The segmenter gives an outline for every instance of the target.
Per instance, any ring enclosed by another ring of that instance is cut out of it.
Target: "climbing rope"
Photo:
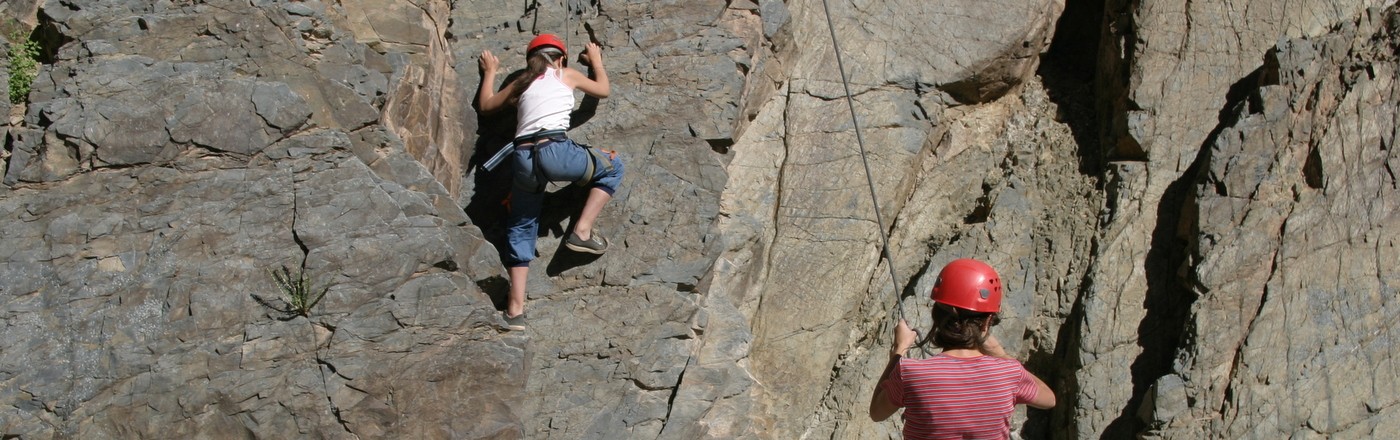
[[[860,151],[861,158],[871,197],[878,229],[882,242],[882,256],[886,260],[895,294],[897,318],[903,319],[904,315],[900,294],[901,290],[889,250],[889,242],[881,215],[872,175],[867,157],[867,153],[854,105],[853,100],[838,41],[827,0],[823,0],[822,3],[836,58],[845,94]]]
[[[561,0],[565,11],[563,34],[565,39],[565,46],[566,48],[570,47],[570,35],[571,31],[570,26],[570,21],[572,13],[572,10],[570,6],[570,0]],[[565,63],[566,66],[568,61],[566,58]]]

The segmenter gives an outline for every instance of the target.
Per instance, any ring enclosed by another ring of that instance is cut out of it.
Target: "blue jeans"
[[[588,162],[596,159],[572,140],[565,138],[537,146],[534,150],[528,149],[517,149],[512,156],[513,172],[513,184],[510,197],[507,237],[509,248],[505,263],[512,267],[525,266],[536,257],[535,247],[538,236],[538,218],[541,212],[545,186],[548,181],[561,182],[573,182],[583,179]],[[612,195],[621,184],[623,173],[623,163],[615,157],[610,160],[613,167],[610,171],[604,164],[595,162],[594,173],[590,187],[600,189]],[[539,155],[538,162],[540,170],[535,169],[536,160],[535,153]]]

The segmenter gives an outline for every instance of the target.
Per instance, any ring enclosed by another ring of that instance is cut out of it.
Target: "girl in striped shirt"
[[[890,362],[875,389],[869,410],[872,421],[882,421],[904,407],[904,439],[1006,439],[1010,437],[1010,417],[1017,403],[1047,410],[1055,405],[1055,395],[1043,381],[1026,371],[1019,361],[1007,354],[995,337],[990,334],[990,327],[998,323],[1002,290],[999,277],[989,265],[973,259],[960,259],[952,262],[943,268],[932,290],[934,329],[931,334],[932,341],[944,351],[928,359],[911,359],[904,356],[916,341],[916,333],[902,320],[897,324]]]

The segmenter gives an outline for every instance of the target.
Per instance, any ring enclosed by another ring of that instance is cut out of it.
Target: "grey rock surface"
[[[1190,342],[1179,352],[1172,373],[1157,380],[1144,411],[1155,437],[1309,437],[1365,438],[1395,433],[1398,386],[1394,344],[1400,334],[1390,322],[1396,312],[1397,254],[1400,232],[1397,228],[1396,154],[1398,79],[1400,68],[1400,14],[1394,8],[1373,10],[1323,36],[1288,40],[1271,49],[1247,99],[1231,109],[1235,122],[1224,127],[1204,153],[1206,164],[1192,186],[1191,216],[1186,218],[1194,265],[1187,274],[1195,299],[1183,338]]]
[[[1061,1],[831,1],[831,11],[867,152],[861,157],[822,1],[751,0],[200,2],[55,0],[5,3],[4,11],[40,31],[49,58],[28,101],[9,107],[0,212],[0,438],[210,437],[675,439],[794,438],[884,439],[899,436],[901,421],[873,423],[864,414],[897,317],[927,329],[930,287],[939,267],[957,257],[983,258],[1000,270],[1010,290],[997,336],[1061,398],[1055,411],[1018,411],[1011,420],[1016,438],[1378,437],[1394,431],[1394,250],[1395,12],[1386,1],[1297,2]],[[529,330],[507,333],[499,314],[506,285],[499,257],[507,176],[475,167],[513,135],[514,115],[476,113],[477,55],[491,49],[508,71],[523,67],[523,44],[542,31],[560,34],[574,52],[591,40],[602,46],[614,90],[609,99],[579,101],[571,137],[622,153],[628,177],[599,221],[614,247],[602,257],[583,256],[559,247],[583,198],[577,187],[551,187],[528,291]],[[292,313],[266,271],[282,267],[309,273],[328,295],[305,316]],[[878,225],[861,159],[869,160],[881,221]],[[888,234],[891,259],[881,258],[881,228]]]
[[[411,412],[442,424],[432,436],[448,438],[482,428],[443,411],[437,418],[420,407],[434,401],[480,400],[484,406],[512,398],[509,390],[491,389],[492,380],[521,369],[521,339],[499,338],[491,302],[479,294],[474,277],[495,276],[494,255],[458,231],[466,217],[438,214],[426,193],[415,193],[377,175],[351,155],[347,136],[324,131],[290,138],[270,148],[306,151],[285,159],[252,163],[215,156],[186,156],[161,166],[80,174],[46,191],[48,197],[29,197],[37,188],[21,188],[7,198],[7,302],[6,353],[5,401],[38,410],[34,421],[7,428],[20,435],[37,435],[51,429],[61,436],[98,437],[141,432],[196,436],[223,432],[230,425],[257,437],[277,437],[289,432],[419,434],[432,423],[406,426],[383,413]],[[279,306],[282,299],[265,271],[283,265],[305,270],[330,291],[311,317],[287,320],[253,296]],[[467,361],[489,361],[470,371],[441,366]],[[485,412],[484,417],[511,422],[515,416],[504,410]],[[373,366],[399,364],[388,371]],[[395,393],[417,398],[395,400]],[[38,312],[56,306],[57,313]]]
[[[1390,1],[1350,0],[1330,2],[1194,2],[1170,0],[1124,0],[1107,2],[1103,7],[1096,88],[1099,154],[1105,170],[1103,179],[1108,197],[1086,287],[1080,299],[1082,313],[1070,319],[1081,329],[1065,359],[1075,372],[1065,391],[1078,394],[1068,412],[1057,414],[1075,427],[1073,437],[1129,436],[1143,427],[1135,414],[1152,379],[1168,372],[1189,305],[1180,292],[1188,288],[1174,276],[1186,260],[1184,246],[1175,231],[1196,160],[1240,89],[1251,83],[1250,75],[1262,66],[1265,52],[1281,39],[1320,35],[1339,24],[1353,20],[1369,7]],[[1100,384],[1129,379],[1134,386],[1105,389]]]
[[[189,5],[73,2],[43,13],[74,42],[63,46],[31,96],[23,126],[13,129],[4,205],[4,343],[0,392],[6,405],[0,420],[6,436],[99,438],[124,437],[284,436],[457,438],[519,435],[520,419],[510,406],[523,392],[506,380],[526,370],[527,337],[500,333],[500,319],[483,288],[503,276],[497,255],[441,185],[390,130],[376,124],[378,109],[341,78],[318,75],[312,54],[280,32],[288,15],[279,5]],[[280,312],[287,304],[267,271],[285,266],[307,275],[328,293],[306,318]],[[332,45],[352,52],[365,50],[347,36]],[[474,419],[447,409],[473,407]]]

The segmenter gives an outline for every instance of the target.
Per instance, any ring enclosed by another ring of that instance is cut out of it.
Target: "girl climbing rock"
[[[538,235],[538,223],[545,187],[550,182],[572,182],[589,188],[585,204],[564,244],[573,251],[601,254],[607,250],[610,242],[593,229],[596,219],[621,183],[624,168],[615,154],[576,143],[567,136],[576,89],[596,98],[606,98],[611,92],[599,45],[588,43],[584,53],[592,77],[566,67],[567,52],[564,44],[554,35],[542,34],[533,39],[527,47],[527,66],[523,74],[492,91],[500,61],[488,50],[481,53],[479,65],[482,71],[482,83],[479,89],[478,106],[481,113],[490,113],[507,106],[517,107],[517,122],[513,154],[509,162],[513,165],[513,185],[508,201],[507,262],[511,286],[504,317],[510,328],[520,330],[525,328],[524,305],[529,264],[536,257],[535,246]]]
[[[897,325],[890,361],[872,396],[869,411],[872,421],[883,421],[903,406],[904,439],[1005,439],[1010,437],[1010,417],[1017,403],[1047,410],[1055,405],[1056,397],[1043,381],[1026,371],[1019,361],[1007,354],[989,329],[998,322],[1002,291],[1000,279],[994,269],[981,261],[959,258],[942,269],[931,293],[934,303],[932,341],[944,351],[928,359],[912,359],[905,357],[917,336],[902,319]]]

